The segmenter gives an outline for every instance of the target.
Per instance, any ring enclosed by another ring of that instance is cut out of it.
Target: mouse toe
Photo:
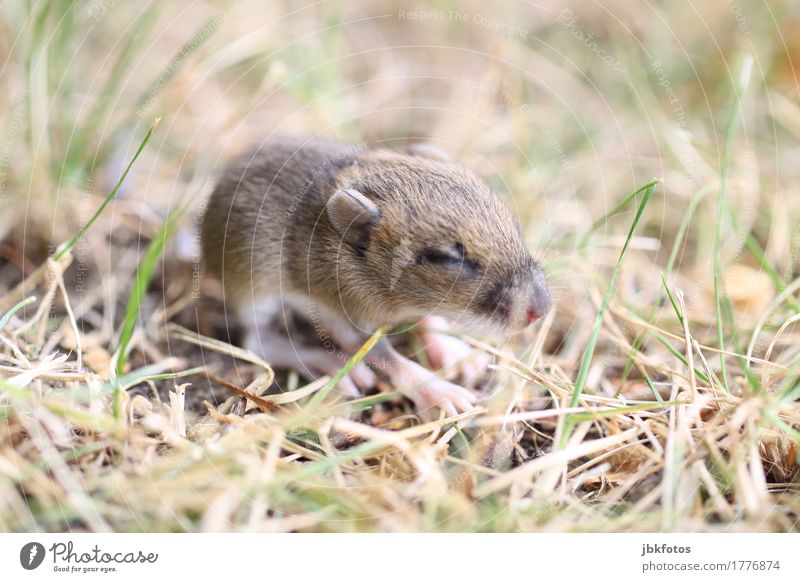
[[[390,379],[394,387],[414,402],[419,413],[424,416],[429,416],[433,409],[442,409],[449,417],[473,410],[476,396],[467,389],[440,378],[436,374],[409,360],[404,359],[397,362],[397,366],[393,368],[389,374]]]
[[[425,352],[432,367],[443,371],[445,377],[451,379],[458,378],[464,385],[473,386],[480,380],[493,360],[491,355],[476,349],[458,338],[434,331],[422,334]]]
[[[367,365],[360,361],[349,373],[349,376],[358,387],[362,390],[367,390],[375,387],[377,380],[377,376]]]

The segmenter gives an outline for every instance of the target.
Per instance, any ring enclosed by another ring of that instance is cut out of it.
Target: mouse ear
[[[429,144],[420,142],[409,145],[407,149],[408,153],[413,156],[427,158],[442,162],[452,162],[453,160],[449,154],[436,146]]]
[[[326,205],[326,212],[333,226],[343,239],[349,243],[361,249],[367,248],[372,230],[382,217],[377,205],[355,189],[344,189],[336,192],[328,201]]]

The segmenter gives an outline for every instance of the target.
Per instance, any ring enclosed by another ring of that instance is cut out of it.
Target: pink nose
[[[532,290],[526,312],[527,319],[527,323],[531,324],[545,315],[550,311],[552,302],[549,290],[546,282],[541,276],[535,279],[535,284]]]

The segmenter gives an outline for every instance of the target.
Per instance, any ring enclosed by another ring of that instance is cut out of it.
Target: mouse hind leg
[[[366,360],[389,379],[393,387],[414,402],[420,415],[427,420],[436,418],[437,409],[444,411],[447,415],[452,416],[473,410],[477,397],[469,390],[438,377],[437,374],[398,353],[391,345],[387,338],[382,338],[366,356]]]
[[[434,419],[438,408],[450,416],[473,410],[477,397],[467,389],[441,378],[435,373],[398,353],[391,345],[387,338],[382,338],[365,357],[361,365],[365,362],[373,366],[377,373],[387,378],[394,388],[401,392],[414,402],[420,415],[428,419]],[[335,314],[320,310],[315,328],[330,334],[347,353],[355,353],[367,339],[367,335],[361,332]],[[465,358],[469,358],[479,354],[469,346],[456,338],[440,333],[431,332],[434,337],[428,340],[443,358],[456,358],[451,360],[441,359],[432,361],[437,367],[442,368],[449,363],[464,365],[464,360],[460,358],[464,351],[454,352],[454,347],[463,346],[466,350]],[[444,331],[446,324],[445,320],[437,321],[431,322],[436,325],[438,330]],[[480,363],[476,363],[474,374],[479,377],[487,367],[480,368]],[[450,372],[465,376],[463,367],[456,369],[454,365]],[[437,343],[441,340],[445,340],[443,344]]]
[[[288,313],[284,311],[293,309],[283,303],[278,296],[257,302],[245,302],[238,309],[239,320],[245,331],[243,347],[257,354],[274,367],[291,369],[296,371],[307,379],[312,380],[324,375],[333,376],[343,367],[347,360],[334,350],[319,346],[310,346],[283,333],[281,324],[287,320]],[[360,391],[372,388],[376,381],[375,375],[363,362],[341,380],[337,386],[340,392],[348,396],[356,397],[360,395]]]

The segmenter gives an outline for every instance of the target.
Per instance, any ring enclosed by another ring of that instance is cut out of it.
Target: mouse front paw
[[[473,386],[483,377],[493,360],[491,355],[476,349],[460,339],[444,333],[448,326],[440,317],[429,317],[421,323],[428,328],[419,335],[424,345],[425,354],[432,367],[443,372],[445,376],[450,379],[458,378],[466,386]]]
[[[362,391],[366,391],[374,387],[377,383],[377,377],[373,371],[362,362],[360,362],[350,370],[348,374],[341,378],[336,387],[338,391],[350,398],[358,398],[362,396]],[[336,375],[344,364],[336,358],[326,358],[327,352],[318,352],[317,358],[314,358],[315,369],[319,375],[327,375],[331,377]]]
[[[434,409],[440,409],[450,416],[474,410],[473,405],[476,401],[476,396],[467,389],[440,378],[436,374],[409,360],[399,362],[390,375],[390,379],[394,387],[414,402],[420,415],[427,417],[433,416]]]

